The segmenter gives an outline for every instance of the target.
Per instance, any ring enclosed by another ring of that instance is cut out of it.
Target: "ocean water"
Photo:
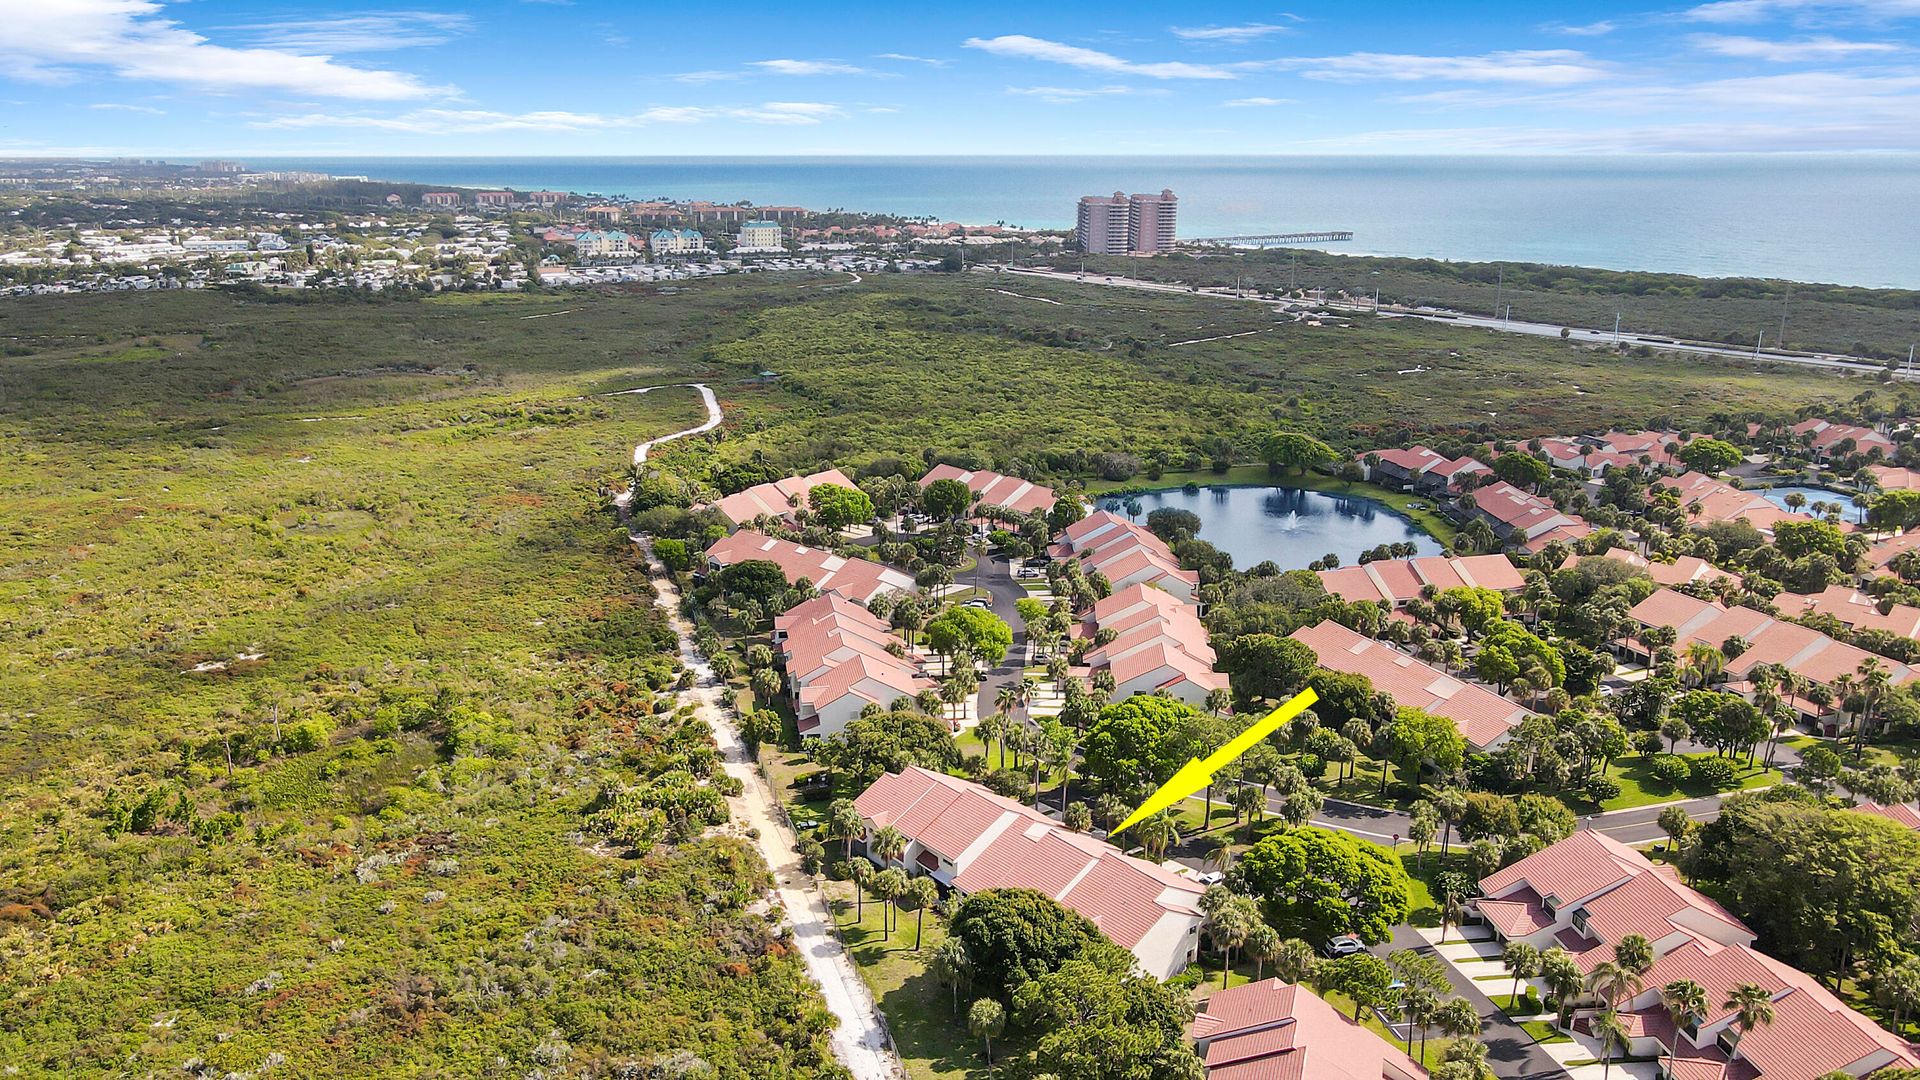
[[[1082,194],[1173,188],[1180,198],[1180,234],[1186,237],[1351,229],[1356,238],[1327,250],[1474,261],[1504,260],[1717,276],[1747,276],[1920,289],[1920,154],[1604,156],[1600,157],[1358,157],[576,158],[333,158],[249,159],[256,168],[296,168],[406,182],[560,189],[644,198],[654,196],[933,216],[975,224],[1069,227]]]
[[[1420,555],[1440,554],[1443,547],[1407,518],[1375,499],[1277,486],[1224,484],[1204,486],[1191,494],[1179,488],[1132,495],[1141,506],[1140,523],[1154,510],[1169,507],[1191,511],[1203,521],[1198,537],[1234,557],[1234,565],[1244,570],[1270,559],[1284,569],[1299,569],[1329,553],[1339,555],[1342,566],[1356,563],[1361,553],[1384,543],[1414,542]],[[1124,514],[1125,497],[1098,499],[1100,507]]]

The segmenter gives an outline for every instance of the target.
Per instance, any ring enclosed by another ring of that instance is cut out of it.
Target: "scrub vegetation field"
[[[1858,386],[1826,375],[1635,358],[1435,326],[1281,326],[1257,306],[991,278],[877,275],[856,286],[831,277],[726,279],[678,290],[299,303],[207,293],[32,299],[0,305],[0,1060],[27,1075],[227,1074],[435,1076],[700,1075],[836,1076],[821,1036],[831,1021],[762,905],[763,863],[719,824],[711,746],[675,700],[671,638],[606,500],[638,441],[697,423],[701,403],[690,389],[605,397],[635,386],[707,380],[729,414],[720,432],[663,449],[681,464],[760,453],[782,467],[947,455],[1085,480],[1098,453],[1163,454],[1173,470],[1285,425],[1352,447],[1401,426],[1521,435],[1849,398]]]

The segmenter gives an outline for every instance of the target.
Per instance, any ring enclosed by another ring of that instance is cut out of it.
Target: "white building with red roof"
[[[1367,677],[1375,690],[1388,694],[1398,706],[1416,708],[1453,721],[1463,738],[1476,750],[1490,750],[1502,744],[1514,728],[1534,713],[1481,685],[1458,679],[1386,644],[1360,634],[1330,619],[1315,626],[1298,628],[1290,637],[1312,648],[1323,668]]]
[[[799,604],[774,620],[773,640],[781,658],[800,734],[805,738],[825,738],[838,733],[871,704],[885,708],[898,698],[915,696],[936,686],[885,623],[861,606],[832,592]]]
[[[1701,524],[1738,520],[1743,520],[1768,536],[1780,521],[1813,521],[1810,515],[1790,511],[1776,505],[1757,492],[1744,490],[1696,472],[1689,471],[1678,476],[1663,477],[1657,482],[1662,486],[1675,490],[1692,520]]]
[[[1581,518],[1561,512],[1551,501],[1524,491],[1505,481],[1497,481],[1474,490],[1472,512],[1486,522],[1501,541],[1533,552],[1555,539],[1570,541],[1591,532],[1591,526]]]
[[[1582,556],[1579,561],[1602,558],[1625,563],[1646,572],[1657,585],[1671,587],[1697,582],[1711,582],[1726,579],[1737,585],[1742,580],[1739,576],[1720,569],[1697,556],[1682,555],[1669,562],[1649,559],[1628,548],[1611,548],[1601,555]]]
[[[808,508],[808,496],[814,487],[826,484],[857,490],[857,485],[837,469],[828,469],[805,476],[788,477],[754,486],[721,498],[712,504],[731,524],[738,526],[751,522],[762,516],[790,521],[798,510]]]
[[[1206,1080],[1423,1080],[1429,1074],[1397,1047],[1341,1013],[1305,987],[1275,978],[1222,990],[1203,1000],[1188,1030],[1204,1066]]]
[[[1078,629],[1081,635],[1093,639],[1103,630],[1113,630],[1113,639],[1086,652],[1082,662],[1091,674],[1106,669],[1115,679],[1114,700],[1121,700],[1134,694],[1164,691],[1196,708],[1204,705],[1210,692],[1228,688],[1228,676],[1213,669],[1217,658],[1194,606],[1155,586],[1136,582],[1095,603]]]
[[[1732,637],[1747,643],[1737,656],[1728,656],[1724,670],[1733,682],[1729,690],[1751,694],[1751,675],[1760,665],[1781,665],[1810,681],[1830,688],[1842,675],[1857,675],[1861,666],[1871,660],[1888,672],[1892,686],[1913,681],[1917,673],[1906,665],[1831,638],[1811,628],[1744,607],[1730,608],[1662,587],[1629,611],[1629,620],[1643,627],[1672,627],[1676,634],[1674,648],[1682,654],[1692,643],[1704,643],[1721,650]],[[1646,646],[1633,635],[1616,640],[1616,650],[1642,660],[1649,658]],[[1790,703],[1809,718],[1820,719],[1819,707],[1796,697]]]
[[[1876,451],[1883,457],[1891,457],[1896,449],[1893,441],[1889,436],[1869,427],[1814,418],[1799,422],[1790,429],[1809,449],[1814,460],[1824,461],[1833,456],[1843,456],[1849,452],[1870,454]],[[1842,449],[1842,444],[1851,441],[1851,449]]]
[[[1432,556],[1408,559],[1380,560],[1317,572],[1327,592],[1350,602],[1364,601],[1383,602],[1397,609],[1431,589],[1436,592],[1459,587],[1482,587],[1509,594],[1522,590],[1526,584],[1519,570],[1502,554],[1459,557]]]
[[[822,592],[834,592],[863,603],[883,593],[912,591],[914,580],[902,572],[872,561],[841,556],[831,551],[793,543],[750,530],[741,530],[716,542],[705,552],[710,572],[745,561],[767,561],[779,566],[790,585],[806,579]]]
[[[1848,628],[1858,630],[1882,630],[1907,638],[1920,637],[1920,608],[1886,601],[1848,585],[1835,584],[1818,593],[1809,595],[1781,593],[1775,599],[1782,610],[1792,614],[1802,614],[1796,608],[1804,605],[1804,612],[1825,614],[1834,618]]]
[[[1067,829],[1032,808],[997,795],[974,783],[911,765],[903,772],[883,775],[854,800],[870,836],[880,828],[892,826],[910,841],[904,853],[891,864],[929,877],[963,895],[1000,887],[1038,890],[1090,920],[1107,937],[1133,954],[1140,971],[1164,980],[1182,972],[1197,959],[1202,918],[1198,905],[1203,889],[1196,881],[1150,862],[1125,855],[1109,843]]]
[[[1910,1046],[1845,1005],[1811,977],[1752,948],[1754,932],[1721,905],[1681,882],[1678,871],[1596,831],[1581,831],[1483,879],[1472,907],[1503,941],[1525,941],[1541,949],[1557,946],[1569,951],[1584,973],[1614,958],[1614,947],[1627,935],[1639,935],[1651,943],[1656,960],[1642,979],[1645,990],[1616,1004],[1632,1056],[1663,1057],[1676,1080],[1805,1080],[1834,1071],[1860,1077],[1883,1067],[1920,1065]],[[1735,986],[1760,985],[1771,994],[1775,1020],[1741,1036],[1733,1025],[1734,1013],[1723,1006]],[[1689,1028],[1679,1028],[1660,1001],[1660,987],[1684,978],[1706,990],[1707,1015]],[[1590,1002],[1574,1025],[1582,1030],[1598,1002]]]
[[[1890,804],[1881,804],[1869,801],[1862,801],[1851,808],[1856,811],[1887,819],[1910,829],[1920,830],[1920,812],[1910,805],[1904,803]]]
[[[1200,583],[1197,571],[1183,570],[1167,544],[1149,530],[1111,511],[1098,510],[1067,527],[1049,550],[1057,558],[1076,558],[1089,574],[1099,572],[1106,576],[1115,592],[1133,584],[1150,584],[1186,601],[1192,601]]]
[[[1367,479],[1398,487],[1413,489],[1436,495],[1467,490],[1480,476],[1490,472],[1489,466],[1469,455],[1451,459],[1425,446],[1374,450],[1359,456]]]
[[[1050,488],[1022,479],[987,470],[964,470],[951,464],[939,464],[919,480],[918,485],[922,489],[940,479],[958,480],[977,496],[976,507],[997,507],[1023,514],[1045,514],[1056,503],[1056,495]]]

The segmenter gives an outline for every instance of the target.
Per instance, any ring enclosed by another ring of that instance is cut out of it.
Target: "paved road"
[[[1320,815],[1312,820],[1314,825],[1346,832],[1381,843],[1407,839],[1410,832],[1410,818],[1406,812],[1327,798]],[[1580,818],[1575,827],[1581,830],[1596,830],[1624,843],[1634,845],[1661,840],[1667,836],[1656,820],[1669,803],[1616,810]],[[1679,801],[1695,821],[1710,821],[1718,815],[1721,795]],[[1280,812],[1280,800],[1269,795],[1269,813]]]
[[[984,716],[994,711],[995,696],[1002,687],[1019,682],[1024,675],[1025,637],[1024,625],[1016,609],[1017,601],[1027,596],[1026,591],[1010,576],[1008,560],[1001,555],[981,559],[977,569],[956,577],[956,584],[981,587],[988,591],[992,600],[994,613],[1007,622],[1012,629],[1013,643],[1002,663],[983,676],[977,701],[976,716]]]
[[[1525,1030],[1505,1016],[1472,980],[1461,974],[1455,966],[1441,958],[1441,965],[1455,994],[1471,1002],[1482,1019],[1481,1038],[1488,1048],[1488,1064],[1501,1080],[1568,1080],[1568,1073],[1538,1045]],[[1396,949],[1410,948],[1427,955],[1438,956],[1436,949],[1412,927],[1399,926],[1388,943],[1374,948],[1375,954],[1383,958]]]
[[[1635,346],[1689,354],[1747,360],[1755,360],[1875,374],[1885,369],[1885,364],[1866,358],[1834,353],[1786,353],[1701,342],[1607,330],[1567,327],[1570,340],[1591,344]],[[1409,308],[1327,300],[1311,302],[1315,308],[1420,320],[1534,336],[1559,338],[1564,325],[1470,315],[1436,308]],[[1190,286],[1145,281],[1123,277],[1019,267],[1005,267],[1006,272],[1067,282],[1275,305],[1303,303],[1299,301],[1198,290]],[[1915,377],[1896,371],[1896,377],[1906,379]]]

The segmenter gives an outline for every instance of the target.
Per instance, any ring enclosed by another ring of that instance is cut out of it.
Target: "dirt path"
[[[640,443],[635,447],[633,459],[635,465],[644,464],[648,453],[655,446],[685,437],[710,431],[719,426],[723,419],[722,412],[710,387],[703,383],[665,384],[669,386],[690,386],[699,390],[708,413],[708,419],[702,424]],[[663,386],[649,386],[610,393],[602,396],[619,396],[633,394],[646,394]]]
[[[830,907],[810,876],[801,872],[793,834],[777,809],[774,796],[745,749],[723,697],[723,686],[692,644],[692,629],[680,610],[680,593],[644,539],[636,538],[652,570],[657,604],[665,611],[678,638],[681,661],[695,673],[696,685],[688,694],[713,734],[728,774],[742,781],[743,795],[729,800],[734,822],[758,832],[757,846],[774,874],[777,894],[792,927],[794,942],[839,1023],[831,1038],[835,1054],[857,1080],[905,1080],[906,1073],[893,1052],[885,1024],[852,959],[833,930]]]

